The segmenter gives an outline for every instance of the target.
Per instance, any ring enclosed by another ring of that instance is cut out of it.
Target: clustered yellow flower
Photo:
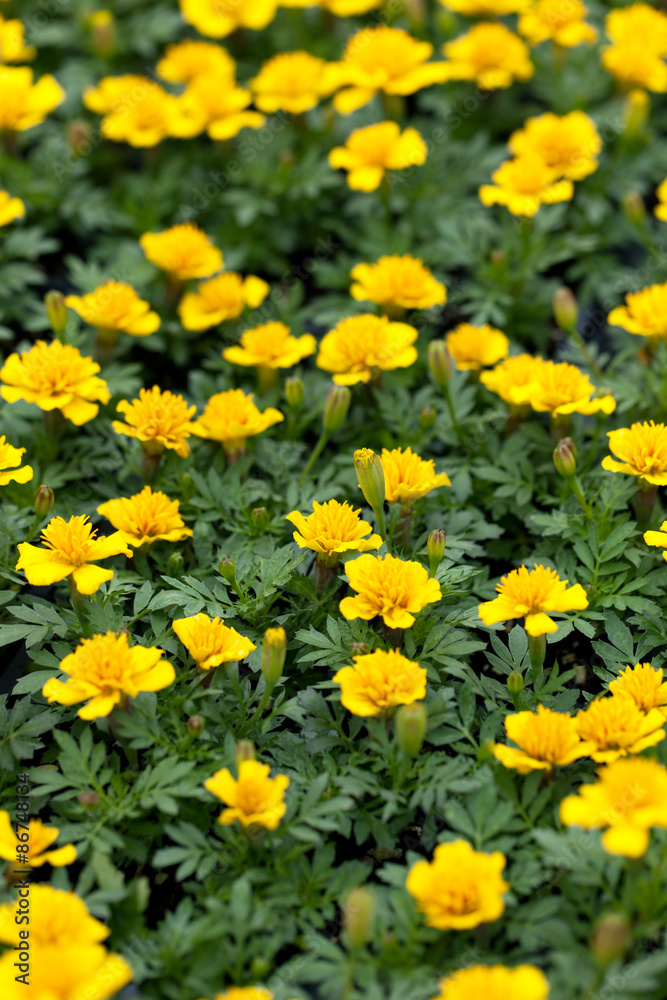
[[[187,83],[199,76],[214,76],[220,79],[225,77],[231,82],[235,81],[236,63],[225,48],[217,44],[198,40],[187,39],[183,41],[167,46],[165,53],[158,63],[156,68],[159,76],[172,83]]]
[[[667,55],[667,15],[648,4],[639,2],[608,12],[605,23],[606,32],[613,43],[602,52],[602,64],[624,87],[640,87],[660,93],[667,92],[667,65],[664,60]]]
[[[35,58],[37,50],[32,46],[26,46],[24,24],[18,19],[6,19],[0,14],[0,65],[4,63],[17,63],[28,62]]]
[[[139,148],[151,148],[168,137],[190,138],[200,133],[204,123],[201,115],[193,114],[192,107],[184,95],[175,95],[168,92],[157,83],[146,77],[129,74],[123,76],[102,78],[97,85],[84,91],[83,102],[88,109],[102,115],[101,131],[104,137],[116,142],[125,142]]]
[[[71,844],[51,849],[51,847],[58,838],[60,832],[58,828],[45,825],[39,819],[31,817],[28,823],[28,842],[19,840],[13,826],[8,812],[0,810],[0,858],[15,863],[20,860],[21,863],[33,868],[37,868],[47,864],[57,867],[67,866],[75,861],[77,856],[76,848]],[[27,844],[28,850],[23,852],[19,847],[20,844]]]
[[[256,647],[248,638],[243,636],[219,618],[210,619],[206,614],[200,613],[193,616],[175,620],[172,627],[180,640],[194,659],[200,671],[207,671],[224,663],[241,661]]]
[[[371,525],[360,517],[360,509],[355,510],[350,504],[333,499],[322,504],[313,501],[313,514],[306,516],[297,511],[291,512],[285,516],[297,529],[292,535],[299,548],[307,548],[330,560],[333,564],[337,563],[341,554],[352,551],[363,552],[381,547],[382,541],[380,535],[373,533]]]
[[[556,571],[535,563],[533,571],[522,566],[503,577],[496,586],[499,596],[492,601],[481,603],[477,609],[480,617],[486,626],[525,617],[525,629],[528,634],[535,637],[557,631],[557,624],[548,616],[553,613],[563,613],[575,610],[585,610],[589,603],[583,587],[579,584],[567,587],[569,581],[560,579]]]
[[[656,190],[656,195],[658,202],[654,210],[655,216],[662,221],[667,221],[667,179],[661,182],[661,183]]]
[[[246,277],[234,272],[225,272],[199,284],[196,291],[186,293],[179,305],[178,311],[183,326],[189,331],[204,331],[227,320],[237,318],[247,306],[253,309],[261,304],[269,292],[269,285],[258,277],[251,275]]]
[[[284,420],[283,414],[275,408],[269,407],[261,412],[254,402],[252,394],[246,394],[240,389],[230,389],[211,396],[201,416],[191,424],[191,434],[221,443],[229,459],[236,458],[245,451],[247,438],[261,433],[275,424]]]
[[[624,306],[618,306],[610,312],[607,318],[610,324],[621,327],[630,333],[644,336],[648,338],[650,342],[658,338],[667,338],[667,283],[649,286],[635,293],[630,293],[626,295]]]
[[[33,479],[33,469],[30,465],[21,466],[22,457],[25,453],[26,448],[17,448],[8,443],[4,435],[0,437],[0,486],[4,486],[13,481],[23,485]]]
[[[641,711],[647,713],[654,709],[659,709],[667,718],[667,681],[664,681],[664,673],[662,669],[656,669],[649,663],[638,663],[633,667],[629,666],[620,673],[617,679],[609,683],[609,691],[612,695],[629,697]]]
[[[475,81],[482,89],[491,90],[510,87],[515,80],[526,81],[535,73],[528,48],[521,38],[500,22],[485,22],[472,27],[469,32],[445,44],[443,50],[447,60],[442,79]]]
[[[156,647],[130,646],[127,634],[108,632],[82,640],[75,650],[61,661],[60,669],[68,677],[64,683],[56,678],[50,678],[43,687],[42,693],[49,703],[55,702],[68,706],[86,701],[78,711],[79,718],[91,720],[109,715],[115,707],[145,691],[154,692],[168,687],[176,678],[172,664],[162,659],[164,651]]]
[[[317,351],[316,338],[310,334],[305,334],[299,337],[292,336],[289,327],[282,322],[274,321],[244,331],[239,344],[225,349],[222,353],[223,358],[231,363],[244,366],[266,367],[270,369],[289,368]]]
[[[492,371],[481,373],[480,380],[489,389],[514,406],[530,405],[536,412],[549,412],[552,418],[566,417],[574,413],[587,414],[599,412],[610,414],[615,410],[615,401],[611,395],[595,396],[596,389],[590,382],[590,378],[574,365],[564,362],[545,361],[541,358],[528,355],[521,355],[501,361]]]
[[[333,381],[340,385],[354,385],[360,382],[369,382],[383,372],[411,366],[417,360],[418,354],[414,345],[418,337],[418,331],[412,326],[368,313],[341,320],[335,328],[327,333],[321,340],[316,362],[318,367],[333,374]]]
[[[610,450],[618,461],[607,455],[602,461],[602,467],[609,472],[620,472],[640,478],[648,483],[658,486],[667,484],[667,428],[666,424],[650,421],[632,424],[630,428],[621,428],[608,433]]]
[[[526,711],[508,715],[505,719],[505,728],[507,736],[518,748],[511,747],[504,744],[493,744],[494,757],[506,767],[514,769],[523,775],[535,770],[552,770],[554,766],[565,766],[587,755],[594,748],[594,744],[582,741],[578,732],[576,720],[569,715],[552,710],[542,705],[538,705],[536,712]]]
[[[511,406],[515,408],[528,405],[532,392],[532,385],[535,379],[537,370],[541,362],[540,358],[525,353],[520,355],[509,357],[495,366],[491,371],[482,372],[480,376],[481,383]]]
[[[409,504],[414,500],[422,497],[438,487],[452,485],[446,473],[436,473],[434,460],[425,460],[409,447],[404,449],[398,448],[390,450],[383,447],[381,455],[381,462],[385,480],[385,498],[388,504],[396,503]]]
[[[487,324],[477,326],[467,323],[461,323],[446,335],[446,346],[458,369],[475,371],[481,368],[493,365],[506,358],[509,352],[509,340],[503,332]]]
[[[350,585],[357,595],[353,597],[345,597],[340,603],[340,611],[347,620],[361,619],[370,620],[380,615],[387,627],[404,629],[413,626],[415,619],[414,615],[428,605],[441,599],[441,590],[439,582],[428,577],[427,570],[420,563],[398,559],[390,554],[381,557],[365,554],[346,563],[345,570]]]
[[[666,561],[667,559],[667,521],[663,521],[659,531],[651,530],[644,532],[644,540],[648,545],[665,549],[662,554]],[[0,484],[2,484],[2,479],[0,475]]]
[[[333,676],[333,681],[341,686],[341,702],[346,709],[356,716],[371,717],[392,711],[396,706],[411,704],[424,698],[426,694],[427,674],[426,670],[404,656],[398,649],[386,651],[379,649],[372,653],[353,657],[354,665],[343,667]]]
[[[277,0],[239,0],[233,3],[222,3],[218,0],[179,0],[182,15],[186,22],[190,23],[203,35],[214,38],[226,37],[238,28],[248,28],[254,30],[261,30],[273,20],[278,6]]]
[[[160,540],[175,542],[192,536],[193,531],[185,526],[179,511],[179,500],[172,500],[165,494],[159,491],[154,492],[147,484],[140,493],[128,498],[113,499],[105,502],[97,507],[97,512],[108,519],[113,526],[130,546],[137,547],[151,544]]]
[[[0,226],[5,226],[16,220],[25,216],[25,207],[23,201],[17,197],[13,197],[6,191],[0,189]]]
[[[589,754],[597,763],[611,763],[621,757],[637,753],[660,742],[665,736],[665,714],[655,707],[645,712],[633,699],[625,694],[612,694],[612,697],[601,697],[591,702],[586,709],[580,711],[576,717],[577,730],[583,740],[594,745]]]
[[[151,311],[149,303],[139,298],[132,286],[122,282],[110,281],[82,297],[70,295],[65,298],[65,304],[76,312],[85,322],[99,330],[121,332],[140,337],[147,336],[156,331],[160,325],[160,318],[157,313]]]
[[[353,283],[350,289],[351,296],[358,301],[372,301],[385,308],[412,309],[427,309],[437,305],[444,305],[446,301],[446,290],[444,285],[436,280],[421,260],[410,255],[382,256],[375,264],[363,263],[356,265],[350,273]]]
[[[532,0],[439,0],[445,7],[457,13],[470,17],[498,17],[523,11],[530,4]]]
[[[475,851],[466,841],[459,840],[439,845],[435,849],[432,861],[420,860],[411,868],[406,881],[406,888],[415,900],[418,908],[425,916],[427,925],[442,930],[467,930],[498,919],[504,912],[504,894],[511,886],[501,878],[507,860],[501,852],[491,854]]]
[[[222,801],[228,807],[219,815],[218,822],[223,825],[230,825],[238,821],[246,828],[254,825],[275,831],[286,811],[284,796],[290,782],[287,776],[280,774],[270,778],[270,767],[255,760],[241,760],[238,766],[238,776],[236,780],[226,767],[218,771],[204,783],[207,790]]]
[[[330,94],[337,85],[337,81],[326,61],[303,51],[283,53],[276,55],[263,64],[258,75],[249,82],[255,105],[262,111],[269,113],[283,111],[296,115],[302,114],[316,106],[321,98]]]
[[[37,82],[33,82],[33,70],[27,67],[12,67],[0,65],[0,131],[24,131],[42,122],[50,112],[56,108],[65,98],[64,91],[53,76],[45,74]]]
[[[483,204],[489,206],[496,204],[503,205],[514,215],[532,218],[537,212],[542,204],[550,204],[571,200],[574,190],[572,182],[566,179],[558,179],[558,171],[545,163],[537,153],[526,153],[520,157],[504,162],[492,175],[493,184],[482,185],[479,190],[479,197]]]
[[[343,146],[334,147],[329,154],[329,162],[332,168],[347,170],[347,182],[350,189],[368,192],[376,190],[382,182],[388,170],[403,170],[416,165],[421,165],[426,161],[427,147],[420,133],[410,126],[401,132],[399,124],[392,121],[384,121],[353,131]]]
[[[207,277],[223,267],[223,257],[219,249],[212,244],[208,236],[193,223],[184,223],[158,233],[149,232],[142,235],[139,241],[148,259],[159,268],[182,281],[190,279]]]
[[[588,10],[581,0],[535,0],[522,11],[519,18],[518,29],[531,45],[537,45],[549,39],[562,48],[568,48],[595,42],[598,31],[585,21]]]
[[[431,1000],[477,1000],[482,997],[486,1000],[548,1000],[549,984],[541,970],[532,965],[522,965],[512,968],[501,965],[488,966],[478,965],[456,971],[439,982],[440,994]]]
[[[190,448],[187,440],[193,432],[192,417],[196,410],[196,406],[189,406],[181,395],[162,390],[156,385],[149,390],[144,388],[139,391],[139,398],[131,401],[122,400],[117,407],[117,411],[125,416],[125,422],[116,420],[111,423],[116,433],[139,439],[145,451],[153,455],[161,454],[165,449],[175,450],[180,457],[184,458],[189,455]]]

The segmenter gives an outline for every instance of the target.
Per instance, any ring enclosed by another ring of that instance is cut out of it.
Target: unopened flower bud
[[[343,928],[350,946],[354,948],[360,947],[370,939],[372,932],[375,915],[375,897],[372,891],[366,887],[360,886],[349,893],[344,901],[342,909],[343,913]]]
[[[363,448],[354,451],[354,464],[360,488],[367,502],[374,511],[382,509],[386,492],[384,470],[379,456],[371,449]]]
[[[47,316],[53,332],[56,337],[60,338],[66,327],[67,321],[67,308],[65,304],[65,299],[62,293],[53,289],[47,293],[44,300]]]
[[[43,517],[50,512],[54,504],[55,496],[52,488],[42,484],[37,491],[34,502],[34,508],[37,514]]]
[[[402,752],[411,758],[418,755],[425,739],[427,724],[427,708],[421,701],[408,705],[404,705],[399,708],[395,717],[395,728],[398,745]]]
[[[446,532],[441,529],[434,529],[429,534],[427,541],[427,552],[429,559],[429,576],[433,578],[444,556],[446,541]]]
[[[645,203],[640,193],[633,189],[626,192],[623,197],[621,203],[623,211],[627,219],[635,225],[641,224],[645,218],[646,214]]]
[[[218,564],[218,569],[220,574],[227,582],[232,583],[236,581],[236,570],[234,561],[227,557],[223,557]]]
[[[91,141],[92,132],[90,124],[84,120],[77,119],[70,122],[67,128],[67,142],[70,149],[76,156],[81,157],[88,156],[93,149]]]
[[[92,810],[98,806],[100,801],[99,796],[96,792],[90,791],[85,791],[78,794],[76,798],[80,805],[88,810]]]
[[[271,516],[265,507],[253,508],[252,515],[252,520],[253,524],[258,530],[263,531],[267,526],[271,520]]]
[[[522,674],[515,670],[510,673],[507,680],[507,686],[510,693],[514,695],[517,695],[521,693],[524,687],[524,680]]]
[[[195,737],[199,736],[203,732],[205,721],[201,715],[194,715],[189,717],[186,724],[188,734]]]
[[[287,643],[286,631],[281,627],[276,628],[270,628],[265,631],[262,653],[261,669],[267,684],[273,687],[282,676],[285,662]]]
[[[425,431],[431,429],[435,423],[437,416],[435,408],[431,406],[425,406],[420,413],[419,422],[419,426],[420,430]]]
[[[260,981],[266,979],[271,970],[271,964],[267,958],[259,956],[255,956],[251,963],[251,972],[253,981]],[[266,991],[256,990],[254,992],[261,995],[261,994]]]
[[[104,9],[92,13],[89,17],[89,22],[92,28],[93,45],[96,53],[103,56],[108,55],[113,51],[115,44],[115,25],[113,13],[110,10]]]
[[[169,558],[167,566],[167,574],[171,577],[178,578],[183,570],[184,562],[182,554],[179,552],[172,552]]]
[[[250,740],[242,740],[236,743],[234,758],[237,769],[241,762],[245,761],[256,760],[255,746]]]
[[[571,438],[565,437],[560,440],[556,446],[553,453],[553,459],[555,467],[559,474],[568,480],[576,474],[576,466],[577,450],[575,445]]]
[[[370,649],[369,645],[365,642],[353,642],[350,647],[350,652],[353,657],[367,655],[370,653]]]
[[[561,286],[554,291],[553,300],[553,310],[556,321],[559,327],[563,330],[573,330],[576,326],[578,315],[578,308],[576,300],[571,290],[565,286]]]
[[[650,98],[648,93],[642,89],[637,88],[632,90],[628,93],[623,111],[623,116],[625,127],[625,134],[629,137],[635,136],[642,131],[647,120],[650,110]]]
[[[348,412],[351,400],[351,394],[349,389],[345,386],[333,385],[329,391],[326,400],[324,409],[323,422],[324,429],[326,433],[331,434],[338,430],[344,422]]]
[[[452,372],[452,360],[444,340],[434,340],[429,344],[428,351],[428,366],[435,383],[440,387],[444,387],[448,385]]]
[[[285,396],[288,406],[293,409],[299,409],[303,403],[304,395],[304,387],[302,379],[297,376],[291,376],[285,379]]]
[[[591,941],[591,949],[596,959],[603,964],[608,964],[625,953],[630,942],[631,928],[628,918],[622,913],[611,911],[602,915],[595,925]]]
[[[502,249],[498,248],[494,248],[490,254],[490,259],[493,264],[499,265],[505,263],[507,259],[507,255]]]

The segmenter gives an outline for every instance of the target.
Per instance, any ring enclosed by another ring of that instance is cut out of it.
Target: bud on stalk
[[[429,559],[429,577],[434,578],[438,568],[444,556],[446,541],[446,532],[441,529],[435,529],[430,532],[427,541],[427,552]]]
[[[624,132],[626,136],[631,138],[637,136],[643,129],[649,115],[650,109],[650,98],[648,93],[644,89],[635,88],[628,93],[623,111],[623,118],[625,127]]]
[[[443,388],[447,386],[450,380],[452,372],[452,360],[444,340],[434,340],[429,344],[428,351],[428,367],[435,382],[439,387]]]
[[[200,736],[204,729],[205,721],[202,716],[194,715],[189,717],[186,724],[187,731],[190,736],[195,737]]]
[[[348,941],[352,948],[359,948],[367,942],[371,936],[375,915],[375,897],[371,890],[361,885],[349,893],[344,901],[342,909],[343,913],[343,928]]]
[[[296,410],[300,408],[303,402],[304,396],[304,388],[303,381],[297,376],[289,376],[285,381],[285,396],[288,406],[292,409]]]
[[[437,417],[436,410],[431,406],[425,406],[420,413],[419,422],[419,429],[424,432],[430,429],[434,426]]]
[[[61,339],[66,327],[67,321],[67,308],[63,294],[55,290],[51,290],[45,295],[44,302],[47,315],[52,330],[56,338]]]
[[[272,688],[282,676],[286,657],[287,639],[285,631],[282,627],[270,628],[265,631],[262,652],[261,670],[267,685]]]
[[[385,479],[384,472],[380,458],[375,452],[367,448],[355,450],[354,457],[354,464],[359,484],[365,499],[372,509],[376,519],[379,533],[384,540],[386,536],[383,507],[386,493]]]
[[[268,525],[271,519],[271,516],[265,507],[253,508],[252,515],[252,520],[253,524],[258,530],[263,531]]]
[[[646,210],[644,201],[640,193],[635,190],[629,190],[624,195],[621,202],[622,208],[625,215],[628,220],[635,225],[640,225],[644,220],[646,216]]]
[[[595,925],[591,941],[591,950],[595,958],[601,963],[605,965],[622,956],[626,951],[631,941],[631,926],[627,916],[621,913],[612,911],[602,915]]]
[[[53,507],[55,499],[54,492],[51,487],[42,484],[39,488],[35,496],[34,507],[37,515],[42,518],[48,514]]]
[[[326,399],[324,411],[323,422],[324,431],[328,435],[335,433],[343,424],[348,412],[351,400],[351,394],[349,389],[345,386],[333,385],[329,391]]]
[[[422,747],[425,738],[427,725],[427,708],[421,701],[410,705],[404,705],[399,708],[395,717],[395,728],[398,745],[402,752],[409,757],[414,757],[418,755]]]
[[[251,741],[245,740],[241,740],[236,743],[234,758],[235,764],[238,770],[240,762],[251,760],[256,760],[255,746]]]
[[[576,327],[578,316],[578,308],[576,300],[571,290],[565,286],[561,286],[554,291],[553,300],[553,309],[555,318],[558,325],[562,330],[569,331]]]
[[[553,459],[555,467],[559,474],[566,479],[571,479],[576,473],[577,448],[570,437],[565,437],[559,441],[553,453]]]

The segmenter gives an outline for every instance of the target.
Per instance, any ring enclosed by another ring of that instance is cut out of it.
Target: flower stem
[[[572,491],[580,504],[586,517],[590,517],[591,513],[591,509],[589,504],[585,497],[580,483],[577,477],[573,476],[570,480]]]
[[[299,478],[299,483],[303,482],[310,472],[313,466],[328,442],[330,436],[328,432],[323,431],[311,454],[309,459]]]
[[[72,604],[78,619],[82,634],[86,638],[90,638],[92,631],[88,615],[86,599],[78,592],[72,573],[67,577],[69,586]]]
[[[529,655],[533,673],[533,680],[535,681],[542,671],[546,652],[546,635],[535,636],[527,635]]]

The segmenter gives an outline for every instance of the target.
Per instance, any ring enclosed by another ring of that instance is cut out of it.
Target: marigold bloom
[[[537,368],[543,363],[541,359],[528,354],[523,354],[505,359],[490,371],[482,372],[480,376],[480,382],[511,406],[525,405],[530,396],[530,387],[535,380]]]
[[[401,560],[389,554],[382,557],[367,554],[346,562],[345,571],[351,588],[358,593],[353,597],[345,597],[340,603],[340,611],[347,620],[359,618],[370,620],[379,615],[389,628],[408,628],[414,624],[416,614],[429,604],[441,600],[441,589],[438,580],[428,578],[427,570],[418,562]]]
[[[661,55],[667,55],[667,14],[647,3],[639,2],[607,12],[605,26],[608,37],[617,44],[630,44],[637,42],[644,44],[645,52]]]
[[[0,63],[19,63],[31,61],[35,58],[37,51],[34,47],[25,45],[24,24],[18,19],[4,19],[0,14]]]
[[[50,112],[56,108],[64,99],[65,93],[54,77],[48,74],[41,77],[37,82],[33,83],[33,70],[27,67],[9,67],[0,65],[0,130],[24,131],[42,122]]]
[[[500,596],[494,600],[480,604],[478,608],[479,615],[486,626],[525,617],[525,631],[533,637],[557,631],[557,626],[548,614],[587,609],[589,602],[583,587],[578,584],[568,587],[568,581],[560,579],[555,570],[536,564],[532,571],[522,566],[503,577],[496,588]]]
[[[291,782],[287,776],[280,774],[271,779],[269,766],[254,760],[242,760],[238,766],[238,779],[235,780],[229,770],[225,768],[218,771],[204,783],[207,790],[229,806],[218,817],[219,824],[228,825],[240,820],[244,828],[253,825],[261,826],[269,830],[276,829],[286,811],[283,794]]]
[[[380,535],[373,533],[371,525],[360,518],[360,509],[355,510],[347,502],[342,503],[334,499],[322,504],[313,501],[313,514],[306,516],[294,510],[285,517],[298,529],[292,535],[299,548],[307,548],[325,556],[332,556],[351,551],[363,552],[381,547],[382,541]]]
[[[401,654],[398,649],[386,651],[379,649],[372,653],[353,657],[354,666],[347,666],[339,670],[332,679],[341,686],[341,702],[346,709],[356,716],[365,717],[376,716],[399,705],[411,704],[426,697],[427,671]]]
[[[260,30],[266,27],[275,17],[277,6],[277,0],[179,0],[181,13],[185,21],[193,25],[202,35],[215,38],[226,37],[238,28],[248,28],[254,30]]]
[[[638,706],[633,699],[623,695],[614,695],[592,701],[587,708],[579,712],[576,717],[577,730],[582,739],[593,744],[595,749],[588,753],[598,763],[610,763],[629,754],[638,754],[643,750],[660,742],[665,736],[665,716],[659,709],[652,709],[645,713]]]
[[[209,670],[225,663],[243,660],[256,646],[248,639],[226,624],[219,618],[210,619],[206,614],[200,613],[193,616],[175,620],[172,626],[175,633],[192,656],[200,670]]]
[[[139,241],[147,258],[160,269],[173,275],[180,280],[207,277],[223,267],[223,257],[219,249],[212,244],[208,236],[193,223],[178,224],[159,233],[149,232],[142,235]]]
[[[574,413],[587,414],[599,412],[610,414],[615,410],[615,401],[611,395],[591,398],[596,390],[589,378],[574,365],[563,362],[543,361],[535,367],[535,378],[530,387],[526,387],[524,401],[529,403],[536,412],[549,412],[553,418]]]
[[[439,0],[446,8],[468,17],[497,17],[520,12],[530,5],[531,0]]]
[[[317,348],[316,338],[309,334],[296,337],[291,336],[289,326],[280,322],[270,322],[242,332],[240,344],[225,349],[222,353],[223,358],[231,363],[246,366],[264,366],[271,369],[286,368],[292,367],[304,358],[313,354]]]
[[[0,226],[4,226],[9,224],[17,219],[25,217],[25,207],[23,201],[18,198],[10,196],[8,192],[0,190]]]
[[[139,298],[135,290],[128,284],[114,281],[110,281],[82,297],[70,295],[65,298],[65,304],[76,312],[86,323],[99,329],[117,331],[140,337],[150,335],[160,327],[160,318],[157,313],[151,311],[149,303]]]
[[[282,2],[280,6],[305,6],[312,5],[319,6],[339,17],[350,17],[366,13],[382,5],[383,0],[320,0],[313,3],[312,0],[307,0],[307,2],[291,2]]]
[[[238,987],[232,986],[223,993],[216,994],[213,1000],[273,1000],[274,994],[266,988],[253,986],[251,987]],[[282,6],[288,6],[286,3]]]
[[[101,943],[110,933],[109,929],[90,915],[84,903],[74,893],[53,889],[50,885],[32,884],[30,888],[30,960],[29,987],[17,980],[16,955],[21,942],[14,918],[17,912],[17,900],[0,906],[0,940],[12,947],[0,957],[0,980],[3,984],[3,1000],[72,1000],[81,996],[91,1000],[104,1000],[117,994],[132,978],[132,969],[123,957],[108,951]]]
[[[662,554],[666,561],[667,559],[667,521],[662,522],[662,523],[659,531],[650,530],[644,533],[644,542],[650,546],[661,547],[665,549]],[[0,484],[3,482],[0,478]]]
[[[413,309],[427,309],[433,306],[445,304],[447,295],[445,286],[436,280],[421,260],[410,255],[382,256],[375,264],[363,263],[356,265],[350,273],[353,283],[350,289],[351,296],[360,301],[371,301],[386,307]]]
[[[97,561],[121,554],[132,557],[132,551],[127,545],[120,532],[97,538],[97,532],[89,522],[87,515],[72,516],[68,522],[61,517],[53,517],[40,535],[44,548],[26,542],[18,544],[19,558],[15,568],[23,570],[29,583],[33,586],[47,586],[71,576],[80,594],[89,595],[97,591],[102,583],[113,579],[113,571],[94,565]]]
[[[168,137],[189,138],[201,132],[204,124],[202,115],[193,114],[193,109],[183,96],[178,97],[165,91],[160,85],[145,77],[128,74],[115,78],[103,78],[96,87],[84,91],[83,103],[91,110],[104,115],[101,125],[102,134],[108,139],[118,142],[126,142],[134,147],[143,148],[153,147]]]
[[[194,78],[190,83],[182,99],[194,119],[200,122],[200,131],[206,130],[209,137],[215,140],[222,141],[232,138],[238,134],[241,129],[248,127],[256,129],[262,127],[266,120],[264,115],[254,110],[247,110],[253,98],[250,90],[238,87],[226,76],[218,76],[202,75]]]
[[[602,141],[593,121],[584,112],[576,110],[560,117],[549,112],[527,120],[522,128],[512,133],[508,142],[508,149],[517,156],[536,155],[549,167],[557,171],[558,175],[573,180],[580,180],[594,172],[598,166],[597,158],[602,148]]]
[[[11,481],[24,484],[32,480],[34,471],[30,465],[21,466],[22,457],[26,450],[25,448],[16,448],[7,442],[3,434],[0,438],[0,486],[5,486]]]
[[[425,163],[427,153],[427,147],[420,133],[413,128],[407,128],[401,133],[399,125],[392,121],[385,121],[353,131],[343,146],[333,148],[329,154],[329,163],[333,169],[343,169],[348,172],[347,183],[351,189],[369,192],[377,189],[382,181],[387,170],[400,170]]]
[[[650,421],[632,424],[630,428],[623,428],[608,432],[610,450],[620,461],[616,461],[609,455],[602,460],[602,466],[606,471],[619,472],[639,477],[656,486],[667,484],[667,428],[666,424]]]
[[[280,53],[263,64],[258,75],[248,83],[252,91],[255,105],[262,111],[272,113],[282,110],[294,114],[301,114],[316,106],[321,98],[330,94],[336,85],[326,61],[303,51]]]
[[[480,924],[497,920],[504,912],[503,894],[511,887],[500,876],[506,865],[505,856],[498,851],[491,854],[476,852],[466,841],[458,840],[450,843],[439,844],[435,849],[433,859],[430,863],[425,860],[419,861],[411,868],[406,881],[406,889],[415,898],[418,909],[426,916],[426,925],[442,930],[462,930],[474,928]]]
[[[596,41],[597,30],[584,21],[588,11],[581,0],[568,0],[567,4],[561,0],[537,0],[521,13],[518,24],[519,33],[525,37],[531,46],[537,45],[549,38],[557,45],[563,48],[575,47],[583,43],[589,44]]]
[[[387,94],[408,95],[446,79],[446,70],[442,62],[427,62],[433,52],[433,47],[430,43],[418,40],[402,29],[381,25],[362,29],[348,40],[341,62],[331,66],[331,76],[336,85],[345,87],[334,98],[334,107],[340,114],[349,114],[365,105],[380,91]]]
[[[602,51],[601,60],[603,67],[617,79],[625,89],[634,88],[642,88],[657,93],[667,93],[667,65],[661,57],[649,49],[644,38],[610,46]]]
[[[560,819],[567,826],[575,825],[590,829],[603,829],[602,846],[610,853],[632,858],[642,857],[648,848],[651,827],[667,828],[667,769],[654,759],[635,757],[616,761],[598,770],[598,782],[582,785],[577,794],[565,798],[560,804]]]
[[[112,499],[103,503],[97,507],[97,512],[108,519],[129,545],[135,547],[161,540],[176,542],[192,536],[192,530],[186,527],[179,512],[179,500],[171,500],[167,495],[159,491],[154,492],[148,484],[141,492],[129,498]]]
[[[587,755],[594,745],[582,742],[578,734],[576,720],[569,715],[552,710],[542,705],[538,705],[536,712],[525,711],[509,715],[505,718],[505,730],[508,737],[519,749],[502,744],[493,744],[493,755],[507,768],[513,768],[523,775],[535,770],[551,770],[555,766],[565,766]]]
[[[30,817],[28,824],[28,842],[19,841],[7,811],[0,811],[0,857],[7,861],[16,862],[20,859],[21,864],[34,868],[49,864],[55,867],[65,866],[75,862],[77,855],[76,848],[71,844],[50,850],[51,846],[57,839],[60,832],[58,828],[46,826],[38,819]],[[29,850],[24,853],[17,846],[26,842]]]
[[[259,434],[275,424],[284,420],[283,414],[272,406],[261,412],[255,404],[251,393],[247,395],[240,389],[232,389],[212,395],[209,400],[202,415],[192,424],[192,433],[200,437],[220,442],[228,454],[244,449],[247,438]]]
[[[21,355],[14,353],[8,356],[0,372],[0,381],[5,383],[0,389],[2,398],[11,403],[21,399],[35,404],[44,411],[60,410],[64,417],[79,427],[94,418],[99,410],[98,402],[105,404],[110,400],[110,395],[105,381],[95,376],[101,367],[89,357],[82,357],[78,349],[55,340],[49,344],[39,340],[29,350]]]
[[[444,64],[445,72],[444,80],[474,80],[483,89],[490,90],[509,87],[516,80],[525,81],[533,75],[534,67],[530,59],[529,49],[521,38],[501,23],[485,22],[474,26],[469,32],[445,44],[443,50],[448,61]]]
[[[501,965],[487,966],[478,965],[456,971],[452,975],[440,980],[439,985],[441,993],[432,1000],[477,1000],[482,997],[486,1000],[547,1000],[549,992],[549,983],[540,969],[530,965],[522,965],[512,968]]]
[[[195,405],[189,406],[182,396],[168,391],[161,391],[157,385],[150,389],[140,388],[138,399],[118,402],[117,411],[125,416],[125,422],[113,421],[112,426],[117,433],[138,439],[151,454],[158,454],[167,449],[173,449],[182,458],[188,457],[190,450],[187,439],[193,431],[191,419],[197,409]]]
[[[534,217],[542,204],[552,204],[573,199],[574,187],[570,179],[558,179],[558,170],[547,165],[541,157],[534,153],[526,153],[521,156],[503,163],[492,175],[493,184],[483,185],[479,188],[479,197],[484,205],[489,206],[496,204],[505,206],[511,214],[518,216]]]
[[[217,44],[198,40],[187,39],[181,42],[169,45],[156,67],[159,76],[172,83],[188,83],[196,77],[206,75],[220,78],[226,76],[231,83],[235,80],[236,63],[225,48]]]
[[[385,500],[390,504],[399,502],[405,504],[422,497],[438,487],[452,485],[446,473],[436,473],[434,461],[423,459],[409,448],[404,449],[398,448],[390,450],[383,448],[381,458],[385,481]]]
[[[175,679],[175,671],[170,662],[162,659],[164,651],[155,647],[130,646],[127,633],[106,632],[82,640],[73,652],[61,661],[60,668],[68,677],[65,683],[50,677],[41,691],[49,703],[56,702],[69,706],[84,701],[88,702],[78,710],[79,718],[91,720],[109,715],[114,708],[130,697],[135,697],[143,691],[154,692],[170,686]]]
[[[509,350],[509,340],[503,332],[487,324],[478,327],[468,323],[462,323],[446,335],[446,345],[459,370],[478,370],[483,367],[493,365],[507,357]]]
[[[642,711],[647,713],[653,709],[659,709],[667,718],[667,681],[664,681],[664,673],[662,669],[656,669],[648,662],[636,664],[633,668],[629,666],[619,674],[618,678],[609,684],[609,692],[614,696],[622,696],[629,697]]]
[[[667,283],[652,285],[637,292],[627,294],[625,298],[626,305],[617,307],[610,312],[607,319],[611,325],[619,326],[633,334],[641,335],[651,338],[667,338]]]
[[[417,360],[417,351],[414,344],[418,337],[418,331],[413,327],[404,323],[392,322],[386,317],[379,317],[372,314],[363,314],[340,321],[337,326],[322,338],[316,362],[318,367],[333,374],[333,381],[340,385],[350,385],[370,381],[382,371],[389,371],[410,366]]]
[[[241,315],[245,307],[255,308],[261,304],[269,293],[269,285],[261,279],[252,275],[243,278],[239,273],[227,272],[199,284],[196,292],[187,293],[180,302],[178,310],[181,321],[186,330],[202,331],[218,325],[226,320],[236,318]]]

